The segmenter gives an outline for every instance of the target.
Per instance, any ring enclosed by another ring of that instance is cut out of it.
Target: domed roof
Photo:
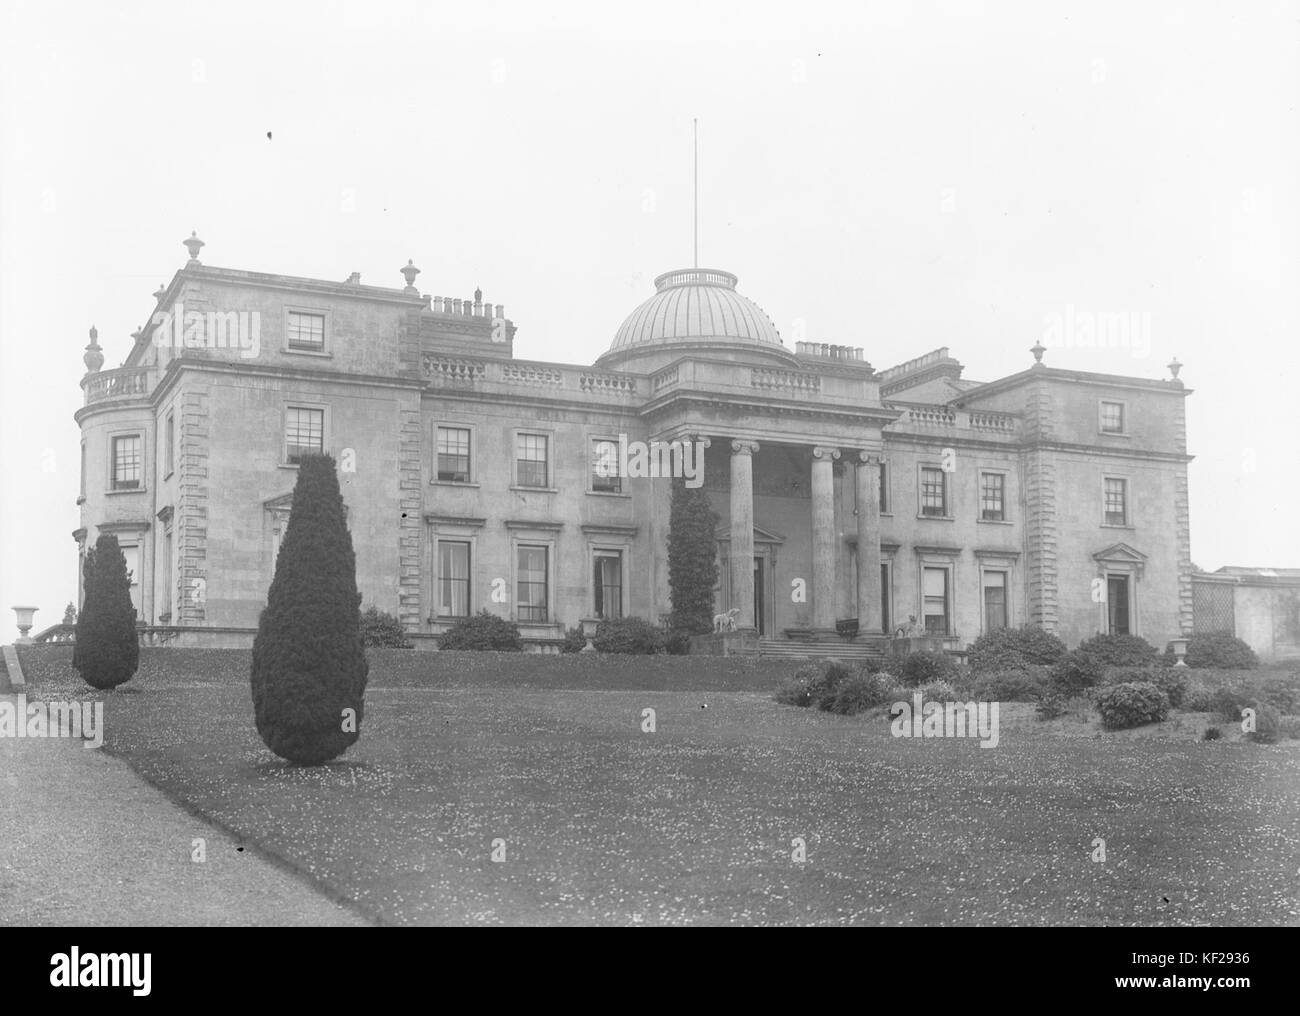
[[[655,279],[656,293],[630,314],[619,329],[608,352],[625,351],[637,347],[695,340],[719,339],[728,342],[745,342],[784,348],[777,329],[760,306],[735,291],[737,277],[725,271],[706,269],[684,269],[665,273]]]

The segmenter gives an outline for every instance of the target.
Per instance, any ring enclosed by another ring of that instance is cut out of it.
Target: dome
[[[665,273],[655,279],[656,293],[630,314],[619,329],[607,354],[648,346],[712,339],[784,348],[777,330],[769,317],[759,306],[736,291],[737,277],[725,271],[707,269],[684,269]]]

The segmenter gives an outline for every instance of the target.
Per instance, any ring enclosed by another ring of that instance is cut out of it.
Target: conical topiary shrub
[[[280,548],[266,606],[262,613],[253,649],[251,683],[257,729],[264,742],[275,753],[290,762],[314,766],[336,757],[358,740],[368,668],[360,632],[360,597],[356,588],[354,552],[332,457],[322,454],[301,459],[288,526]]]
[[[98,689],[111,689],[129,680],[138,669],[139,649],[135,612],[130,595],[130,582],[124,556],[114,534],[101,534],[95,546],[87,552],[83,571],[84,599],[82,610],[77,620],[72,665],[89,685]]]

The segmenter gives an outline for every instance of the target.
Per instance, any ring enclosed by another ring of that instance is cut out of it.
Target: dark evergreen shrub
[[[1185,660],[1187,666],[1197,668],[1256,669],[1259,664],[1257,655],[1245,642],[1227,633],[1216,633],[1204,635],[1193,635],[1188,644]]]
[[[373,647],[411,649],[413,647],[406,634],[404,627],[398,618],[371,605],[361,613],[360,628],[363,645]]]
[[[315,766],[338,756],[359,739],[368,667],[360,631],[360,595],[356,589],[354,549],[347,527],[333,457],[315,454],[300,461],[288,526],[280,549],[266,607],[261,615],[252,653],[251,684],[257,730],[270,750],[290,762]]]
[[[560,649],[561,654],[572,654],[581,652],[586,646],[586,639],[580,627],[568,627],[566,631]]]
[[[90,687],[104,690],[116,687],[130,679],[137,669],[139,660],[139,637],[137,633],[135,611],[130,598],[130,582],[124,557],[115,535],[109,533],[98,536],[95,547],[87,551],[84,568],[84,598],[82,611],[77,620],[72,665]]]
[[[1049,691],[1049,673],[1045,667],[1032,667],[1023,669],[984,674],[977,677],[971,688],[971,697],[977,701],[998,702],[1037,702]]]
[[[439,650],[517,652],[524,650],[517,623],[491,613],[484,608],[477,613],[461,619],[438,637]]]
[[[1072,650],[1051,669],[1051,678],[1053,686],[1068,698],[1083,694],[1100,683],[1104,675],[1104,665],[1096,658],[1078,650]]]
[[[1067,648],[1064,642],[1054,635],[1037,626],[995,629],[980,636],[972,645],[969,656],[969,664],[975,673],[1016,670],[1028,666],[1050,666],[1059,662],[1066,654]]]
[[[854,675],[853,669],[836,659],[826,659],[819,664],[817,675],[809,685],[809,690],[813,703],[822,711],[830,711],[834,704],[835,698],[842,684]]]
[[[673,480],[670,510],[668,549],[669,586],[672,609],[670,627],[691,634],[703,634],[713,631],[714,590],[718,582],[718,566],[716,552],[716,532],[718,518],[703,487],[687,487],[683,476]]]
[[[1095,696],[1095,703],[1106,729],[1125,729],[1162,721],[1166,718],[1169,708],[1169,702],[1164,692],[1150,682],[1135,682],[1113,685],[1100,689]]]
[[[1186,668],[1155,666],[1144,667],[1110,667],[1106,669],[1105,680],[1106,684],[1135,683],[1148,682],[1154,684],[1165,692],[1172,708],[1181,708],[1187,694],[1188,684],[1185,674]]]
[[[946,653],[939,651],[916,651],[906,655],[901,668],[901,679],[906,686],[916,686],[939,680],[951,681],[956,679],[958,672],[958,665]]]
[[[1089,658],[1104,668],[1109,666],[1150,667],[1156,663],[1158,652],[1153,646],[1140,636],[1117,634],[1099,634],[1080,643],[1075,652]]]
[[[1202,740],[1208,741],[1219,740],[1222,736],[1221,730],[1216,726],[1210,726],[1205,729]]]
[[[830,711],[842,715],[853,715],[906,698],[908,693],[898,686],[889,675],[882,672],[868,673],[860,671],[844,679],[839,685],[830,706]]]
[[[600,620],[593,641],[594,646],[599,652],[641,655],[651,655],[664,651],[665,636],[663,630],[642,618],[634,617]]]

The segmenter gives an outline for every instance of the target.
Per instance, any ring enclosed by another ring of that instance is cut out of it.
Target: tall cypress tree
[[[687,487],[682,476],[673,480],[668,547],[669,580],[672,611],[672,629],[700,634],[712,631],[714,592],[718,579],[715,533],[719,518],[702,487]]]
[[[135,612],[130,595],[130,583],[125,558],[114,534],[100,534],[95,546],[87,552],[83,572],[84,600],[82,610],[77,620],[72,665],[89,685],[98,689],[111,689],[129,680],[138,669],[139,649]]]
[[[251,683],[257,729],[266,745],[280,757],[297,764],[316,765],[337,757],[358,740],[368,668],[360,631],[360,596],[356,585],[354,552],[332,456],[315,454],[301,460],[288,526],[280,548],[266,606],[261,615],[253,649]]]

